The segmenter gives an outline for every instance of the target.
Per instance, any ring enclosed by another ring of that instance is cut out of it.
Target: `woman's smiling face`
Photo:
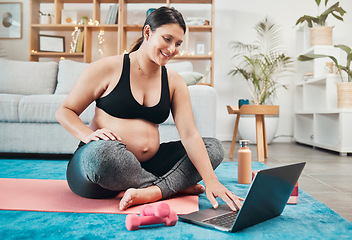
[[[184,31],[179,25],[175,23],[166,24],[159,27],[153,31],[151,31],[150,27],[146,25],[145,34],[146,42],[147,42],[151,59],[157,64],[163,66],[176,55],[178,54],[182,43],[183,43]]]

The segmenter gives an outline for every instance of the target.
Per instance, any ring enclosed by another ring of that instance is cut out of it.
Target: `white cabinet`
[[[294,138],[296,142],[305,144],[338,152],[342,155],[346,155],[348,153],[352,153],[352,109],[337,109],[337,95],[336,82],[341,80],[339,76],[335,74],[327,74],[326,66],[326,62],[331,62],[330,58],[323,58],[305,62],[297,62],[297,82],[295,86],[295,108],[294,131]],[[342,51],[331,46],[316,46],[301,54],[311,53],[333,55],[340,61],[344,58]],[[308,71],[314,75],[310,78],[303,77]]]

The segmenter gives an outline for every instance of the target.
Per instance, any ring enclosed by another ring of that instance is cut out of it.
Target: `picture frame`
[[[20,2],[0,2],[0,15],[1,19],[0,24],[0,39],[21,39],[22,37],[22,3]]]
[[[64,8],[61,13],[61,24],[77,24],[77,11],[70,10],[66,10]]]
[[[205,55],[205,43],[196,43],[196,54],[199,55]]]
[[[65,52],[65,37],[61,36],[42,35],[39,35],[38,39],[39,43],[38,42],[39,50],[37,51],[44,52]]]

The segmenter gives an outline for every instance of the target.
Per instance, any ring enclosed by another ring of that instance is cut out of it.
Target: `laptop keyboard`
[[[204,220],[202,221],[205,223],[206,223],[223,227],[227,228],[231,228],[237,216],[238,212],[238,211],[236,212],[231,212],[218,216]]]

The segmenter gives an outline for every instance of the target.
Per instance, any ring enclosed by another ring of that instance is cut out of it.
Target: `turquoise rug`
[[[0,239],[4,240],[11,239],[88,239],[96,240],[101,239],[352,239],[352,224],[300,189],[298,205],[288,205],[281,216],[270,220],[236,233],[227,233],[191,225],[180,221],[173,227],[166,227],[162,225],[144,227],[137,231],[131,232],[127,231],[124,224],[126,215],[112,214],[59,213],[55,213],[20,211],[0,211]],[[0,160],[0,178],[58,179],[56,180],[64,180],[67,161],[53,160]],[[227,187],[241,197],[245,197],[249,185],[239,185],[236,181],[237,166],[235,162],[223,162],[216,171],[220,181]],[[200,209],[212,207],[203,193],[199,198]],[[252,170],[267,168],[264,164],[253,161]]]

